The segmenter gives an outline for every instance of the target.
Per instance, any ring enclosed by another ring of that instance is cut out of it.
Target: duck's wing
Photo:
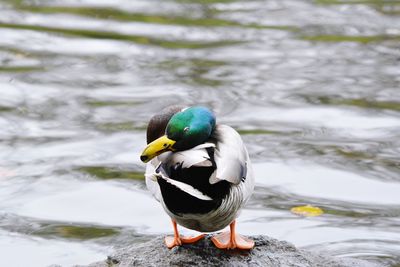
[[[201,180],[205,183],[205,187],[208,183],[208,179],[215,169],[213,164],[210,159],[207,149],[212,149],[216,146],[211,143],[206,143],[187,150],[162,155],[158,156],[161,163],[155,170],[157,176],[181,191],[198,199],[205,200],[212,200],[212,198],[206,194],[208,192],[203,192],[204,186],[201,186]],[[208,175],[204,176],[208,171]]]
[[[181,216],[185,214],[204,214],[217,209],[223,200],[230,192],[230,183],[226,181],[222,181],[216,184],[210,184],[209,180],[215,171],[216,167],[214,159],[215,144],[208,142],[187,150],[167,154],[168,152],[159,155],[160,164],[155,171],[157,180],[161,194],[162,201],[169,212]]]
[[[214,143],[206,143],[188,150],[176,152],[166,152],[156,157],[148,163],[146,171],[146,183],[148,188],[157,200],[161,202],[161,199],[167,205],[169,210],[174,213],[205,213],[215,208],[220,200],[229,192],[229,183],[227,182],[211,185],[208,180],[215,171],[215,163],[212,159],[215,147]]]
[[[216,147],[214,157],[217,168],[215,173],[210,178],[210,183],[214,184],[222,180],[228,181],[233,184],[237,185],[244,181],[249,176],[250,162],[249,156],[244,144],[239,134],[232,127],[225,125],[217,125],[213,137],[215,139]]]
[[[164,135],[166,127],[171,117],[176,113],[180,111],[186,107],[179,105],[173,105],[175,106],[170,106],[162,110],[160,113],[156,114],[151,118],[147,127],[147,144]],[[161,197],[160,189],[155,176],[155,171],[160,162],[159,158],[155,157],[154,159],[149,162],[146,166],[145,177],[146,185],[148,189],[157,200],[160,201]]]
[[[210,143],[205,143],[200,145],[199,145],[188,150],[180,151],[174,153],[169,157],[169,161],[163,160],[165,162],[170,166],[179,164],[183,168],[187,169],[193,167],[211,167],[212,165],[211,158],[208,149],[214,149],[216,144]]]

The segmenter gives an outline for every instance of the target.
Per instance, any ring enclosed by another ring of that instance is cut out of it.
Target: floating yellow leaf
[[[291,210],[291,212],[295,214],[304,216],[309,217],[318,216],[323,214],[323,210],[317,207],[311,206],[312,205],[307,205],[305,206],[293,207]]]

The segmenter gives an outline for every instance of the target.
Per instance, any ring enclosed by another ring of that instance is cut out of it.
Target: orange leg
[[[224,232],[212,237],[211,239],[215,246],[220,249],[243,249],[248,250],[253,248],[255,244],[254,241],[248,238],[242,236],[236,233],[235,226],[236,223],[235,220],[230,224],[230,232]]]
[[[169,236],[165,237],[165,242],[166,246],[170,249],[176,246],[179,246],[183,244],[187,244],[194,243],[198,241],[203,238],[204,238],[205,235],[203,234],[193,237],[186,237],[180,236],[177,228],[177,224],[176,221],[172,220],[172,222],[174,230],[174,236]]]

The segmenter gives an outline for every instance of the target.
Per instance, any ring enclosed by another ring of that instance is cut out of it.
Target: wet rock
[[[314,253],[298,249],[290,243],[284,241],[280,241],[266,236],[253,236],[256,246],[252,251],[222,250],[216,249],[208,237],[194,244],[174,248],[170,250],[166,248],[162,237],[158,237],[145,243],[132,245],[116,251],[113,256],[109,256],[107,260],[91,264],[87,267],[132,266],[264,266],[294,266],[298,267],[315,266],[331,267],[335,266],[362,267],[370,267],[379,266],[374,263],[356,259],[342,258],[335,258]]]

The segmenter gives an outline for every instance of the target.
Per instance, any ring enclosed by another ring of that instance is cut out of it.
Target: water
[[[169,104],[205,104],[217,112],[219,122],[234,126],[243,136],[254,163],[257,185],[253,198],[239,219],[238,230],[245,234],[264,234],[292,242],[299,247],[341,257],[352,257],[372,260],[384,266],[400,264],[400,17],[400,1],[309,0],[249,1],[209,0],[143,1],[121,0],[49,0],[43,1],[3,0],[0,4],[0,252],[3,266],[35,266],[84,264],[103,259],[116,248],[149,239],[155,235],[172,233],[169,219],[145,188],[143,177],[144,166],[138,157],[145,144],[145,128],[150,116]],[[317,205],[326,211],[322,217],[302,218],[290,213],[290,208],[306,204]]]

